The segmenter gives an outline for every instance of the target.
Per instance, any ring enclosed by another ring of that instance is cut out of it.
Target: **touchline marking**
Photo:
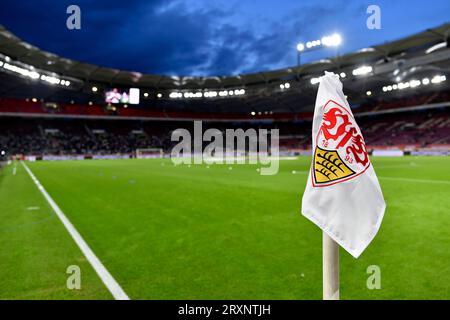
[[[439,184],[443,184],[450,185],[450,181],[442,180],[436,180],[420,179],[402,178],[391,177],[387,177],[379,176],[380,179],[391,180],[396,181],[413,182],[422,183]]]
[[[13,175],[16,175],[16,171],[17,169],[15,165],[13,168]]]
[[[94,253],[62,211],[46,191],[25,163],[22,160],[21,163],[39,190],[43,195],[76,243],[98,275],[107,288],[116,300],[128,300],[130,299],[113,277]]]

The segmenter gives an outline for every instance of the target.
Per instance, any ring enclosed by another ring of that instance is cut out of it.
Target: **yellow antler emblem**
[[[321,184],[328,183],[346,178],[351,176],[355,174],[355,172],[345,164],[345,163],[340,157],[337,151],[332,151],[324,150],[316,146],[314,157],[313,170],[314,180],[316,184]]]

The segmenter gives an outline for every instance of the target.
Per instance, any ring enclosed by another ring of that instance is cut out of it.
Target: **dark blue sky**
[[[104,66],[148,73],[175,75],[222,75],[254,72],[291,66],[296,64],[296,42],[319,39],[324,35],[339,31],[344,41],[339,53],[348,52],[372,45],[400,38],[450,21],[450,0],[411,1],[393,0],[360,1],[330,0],[325,1],[291,0],[270,1],[266,0],[113,0],[105,1],[25,0],[2,0],[0,12],[0,23],[26,41],[43,49],[69,58]],[[371,3],[381,6],[382,30],[368,30],[366,26],[366,9]],[[66,28],[66,7],[72,3],[81,7],[81,30],[71,31]],[[319,53],[309,53],[303,57],[304,62],[326,57],[335,54],[333,50],[326,50]]]

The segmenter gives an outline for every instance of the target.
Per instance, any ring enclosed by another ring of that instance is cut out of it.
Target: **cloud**
[[[66,28],[66,7],[74,2],[70,0],[11,1],[3,0],[0,15],[0,22],[23,39],[43,49],[65,57],[102,66],[154,74],[179,75],[222,75],[248,73],[287,67],[296,64],[296,42],[318,38],[330,32],[341,31],[346,34],[345,45],[346,51],[377,43],[377,38],[385,41],[389,34],[399,38],[397,24],[398,18],[395,12],[383,12],[383,16],[394,15],[395,27],[383,29],[382,33],[369,33],[365,27],[365,13],[364,6],[343,0],[320,2],[308,0],[300,2],[287,1],[274,6],[273,1],[260,0],[253,2],[218,0],[214,1],[194,0],[118,0],[100,1],[78,0],[82,16],[82,30],[73,32]],[[308,53],[301,61],[308,61],[335,54],[329,50],[319,53]],[[416,15],[421,14],[427,10],[416,9]]]
[[[246,22],[238,23],[233,18],[237,10],[236,5],[228,7],[213,4],[207,5],[189,6],[187,1],[152,1],[134,0],[122,1],[115,0],[107,2],[91,1],[79,1],[82,17],[82,29],[78,31],[70,31],[65,26],[66,15],[65,10],[72,1],[53,1],[25,2],[10,1],[5,5],[9,12],[0,16],[2,21],[21,37],[45,50],[73,59],[109,67],[151,73],[194,75],[218,75],[235,74],[270,68],[288,63],[287,59],[291,54],[296,23],[271,22],[262,30],[251,28],[251,24]]]

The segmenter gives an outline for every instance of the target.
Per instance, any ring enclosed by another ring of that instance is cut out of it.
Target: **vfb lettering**
[[[324,148],[329,146],[329,140],[333,140],[337,142],[336,149],[345,148],[346,153],[345,160],[350,163],[352,163],[354,158],[356,162],[365,166],[369,160],[367,150],[362,136],[350,120],[350,116],[342,111],[339,107],[333,107],[324,114],[324,121],[321,126],[320,130],[323,132],[324,138],[322,142]]]
[[[314,151],[313,162],[311,168],[314,187],[322,187],[332,185],[352,179],[363,173],[368,167],[370,163],[365,143],[360,131],[350,111],[345,107],[340,105],[330,99],[323,107],[324,113],[315,142],[316,146]]]

